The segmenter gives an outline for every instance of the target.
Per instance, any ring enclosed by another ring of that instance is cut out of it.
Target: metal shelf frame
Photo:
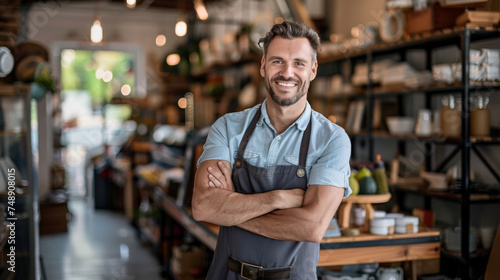
[[[469,55],[472,43],[496,39],[500,39],[500,29],[490,30],[479,30],[462,27],[431,35],[423,38],[411,39],[391,44],[379,44],[365,49],[328,57],[323,57],[320,63],[330,64],[335,63],[341,63],[345,61],[366,59],[368,66],[368,83],[366,87],[366,94],[353,96],[352,99],[365,100],[366,104],[365,115],[366,131],[362,134],[351,135],[352,140],[361,139],[367,143],[368,151],[368,161],[374,161],[374,140],[381,137],[388,138],[393,138],[398,141],[399,148],[403,153],[406,148],[405,141],[413,140],[428,142],[432,139],[415,137],[399,137],[378,135],[373,129],[371,121],[375,99],[396,98],[399,112],[402,116],[404,112],[402,99],[406,96],[411,96],[417,94],[424,94],[427,109],[431,107],[431,97],[438,95],[453,93],[460,94],[462,100],[468,100],[472,91],[500,91],[499,83],[471,83],[469,72]],[[405,51],[418,49],[426,51],[427,68],[431,71],[432,63],[432,51],[448,46],[456,46],[460,49],[462,66],[462,82],[448,85],[436,85],[431,87],[419,89],[404,89],[397,91],[375,91],[370,76],[372,65],[376,58],[386,55],[398,53],[402,61],[405,60]],[[471,150],[475,153],[500,184],[500,176],[479,150],[479,146],[500,144],[499,140],[495,138],[487,140],[479,139],[471,139],[469,128],[470,122],[469,116],[470,108],[469,102],[462,102],[462,118],[461,139],[448,139],[438,144],[452,144],[456,146],[452,153],[438,165],[437,170],[441,170],[460,153],[462,182],[461,196],[458,202],[461,204],[461,222],[463,226],[461,245],[461,260],[464,266],[462,279],[469,279],[471,266],[470,255],[468,251],[470,234],[469,227],[471,219],[470,214],[471,206],[470,191]],[[432,153],[426,157],[426,164],[430,169]],[[353,147],[353,155],[357,154]]]

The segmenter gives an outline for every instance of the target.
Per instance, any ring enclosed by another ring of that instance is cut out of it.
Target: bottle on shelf
[[[372,175],[376,183],[377,189],[377,194],[384,194],[389,193],[388,181],[387,178],[385,166],[382,160],[381,159],[381,155],[379,154],[378,153],[376,158],[377,160],[374,170],[373,169]]]

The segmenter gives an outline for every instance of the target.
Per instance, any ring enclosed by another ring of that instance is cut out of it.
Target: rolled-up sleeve
[[[308,185],[327,185],[345,188],[344,193],[344,198],[350,195],[352,192],[349,186],[350,167],[349,162],[351,154],[351,143],[349,138],[345,131],[339,129],[328,143],[326,148],[316,162],[312,165]]]
[[[210,160],[225,160],[231,162],[231,156],[228,141],[227,130],[227,126],[225,118],[221,117],[213,124],[207,137],[207,139],[203,147],[204,151],[198,160],[197,165],[198,167],[203,161]]]

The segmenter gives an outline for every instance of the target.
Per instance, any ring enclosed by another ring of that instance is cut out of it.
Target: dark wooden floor
[[[160,267],[151,250],[140,242],[134,229],[122,214],[105,210],[95,210],[92,204],[84,200],[71,200],[68,204],[69,210],[72,214],[72,219],[68,224],[68,233],[45,235],[40,237],[40,251],[47,278],[49,280],[155,280],[160,279]]]

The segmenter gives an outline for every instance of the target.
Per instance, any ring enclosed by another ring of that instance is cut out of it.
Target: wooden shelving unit
[[[337,64],[349,64],[352,74],[355,63],[367,63],[369,68],[379,58],[397,54],[402,62],[406,60],[406,51],[420,50],[424,52],[427,71],[432,69],[433,51],[445,47],[455,46],[461,51],[460,59],[463,66],[461,81],[450,84],[436,83],[420,88],[408,88],[402,87],[390,89],[375,86],[371,80],[370,74],[368,74],[368,84],[363,88],[363,92],[351,95],[349,100],[360,100],[365,103],[364,116],[365,127],[358,133],[350,133],[352,141],[361,141],[368,151],[366,160],[373,162],[376,154],[374,150],[375,141],[394,141],[400,152],[404,155],[407,143],[421,143],[425,148],[435,144],[432,148],[443,148],[443,144],[453,147],[452,151],[448,153],[442,161],[431,167],[433,152],[427,152],[425,160],[427,171],[441,172],[451,160],[460,159],[461,163],[461,178],[463,178],[461,190],[456,192],[434,192],[408,185],[400,185],[396,186],[399,195],[410,192],[428,197],[434,197],[460,203],[461,210],[460,221],[462,225],[469,225],[471,221],[471,204],[493,202],[498,201],[498,193],[484,193],[478,194],[471,191],[471,181],[469,177],[471,166],[471,152],[475,153],[479,159],[486,165],[488,171],[500,182],[500,177],[497,167],[489,162],[480,147],[500,144],[500,135],[494,135],[490,137],[472,137],[469,132],[469,114],[470,110],[468,102],[462,102],[462,129],[460,137],[454,138],[419,137],[415,135],[392,136],[386,131],[375,130],[372,121],[375,101],[389,99],[397,106],[399,115],[404,115],[404,99],[408,97],[419,96],[423,97],[426,107],[430,109],[432,105],[431,99],[450,94],[460,96],[462,100],[468,100],[473,92],[500,91],[500,85],[498,81],[479,82],[470,80],[469,69],[469,52],[473,43],[483,43],[488,41],[500,39],[500,28],[489,28],[488,30],[477,28],[470,29],[464,26],[433,32],[420,36],[412,36],[394,43],[379,43],[368,48],[349,51],[341,54],[320,57],[321,67],[332,67]],[[462,251],[460,263],[464,266],[463,271],[468,271],[471,264],[468,251],[469,245],[469,233],[468,226],[464,226],[464,230],[462,234]],[[353,156],[358,154],[353,148]],[[470,275],[462,275],[466,280]],[[340,66],[335,69],[345,69]]]

